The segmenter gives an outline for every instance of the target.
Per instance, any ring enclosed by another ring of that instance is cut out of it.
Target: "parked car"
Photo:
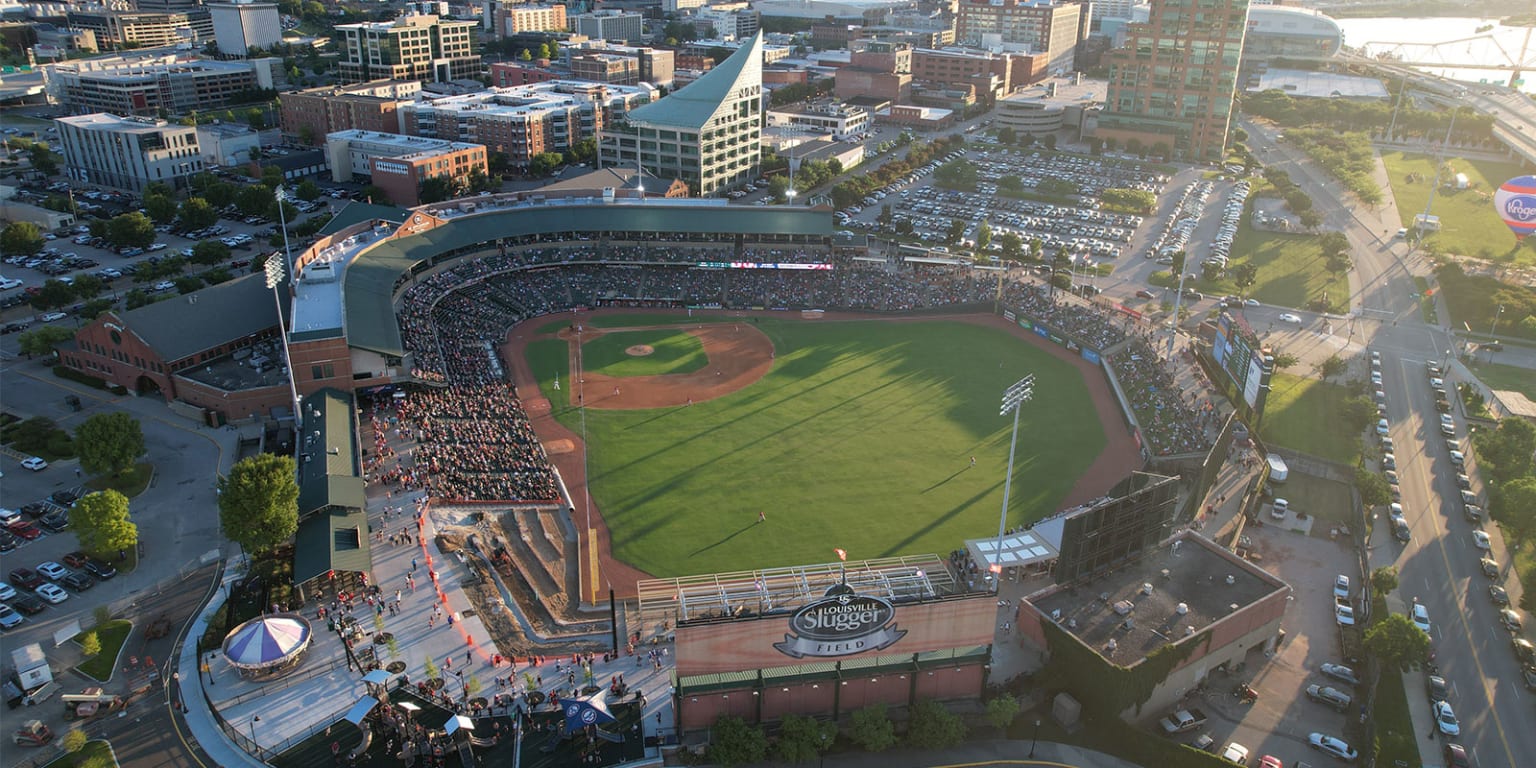
[[[59,584],[75,592],[81,592],[91,588],[96,583],[90,577],[80,573],[69,573],[58,581]]]
[[[1352,701],[1352,696],[1330,686],[1324,686],[1313,684],[1306,687],[1306,693],[1308,697],[1342,712],[1348,709]]]
[[[1441,734],[1448,736],[1457,736],[1460,732],[1459,722],[1449,702],[1445,701],[1436,701],[1432,708],[1436,724]]]
[[[1426,692],[1431,703],[1449,700],[1449,686],[1444,678],[1436,675],[1431,675],[1426,678]]]
[[[30,592],[19,592],[16,596],[9,601],[9,604],[18,611],[26,615],[35,615],[41,612],[46,608],[46,604]]]
[[[92,558],[86,561],[83,566],[83,570],[90,575],[98,580],[105,581],[117,576],[117,572],[113,566],[103,561]]]
[[[47,561],[39,564],[36,568],[36,571],[46,578],[52,580],[56,580],[68,574],[68,570],[58,563],[53,561]]]
[[[22,460],[21,465],[25,468],[32,471],[41,471],[47,468],[48,464],[43,458],[33,456]]]
[[[1358,759],[1358,753],[1341,739],[1314,731],[1308,737],[1309,746],[1346,762],[1351,762]]]
[[[9,606],[10,605],[0,604],[0,629],[11,629],[21,624],[25,619],[20,613]]]
[[[45,583],[34,589],[35,594],[52,604],[59,604],[65,602],[69,596],[68,592],[56,585],[51,583]]]
[[[1360,680],[1355,671],[1346,666],[1330,663],[1323,663],[1319,669],[1320,673],[1351,685],[1359,685]]]

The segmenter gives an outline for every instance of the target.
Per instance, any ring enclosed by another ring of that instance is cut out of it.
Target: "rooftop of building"
[[[1385,100],[1390,98],[1390,94],[1380,80],[1372,77],[1355,76],[1339,73],[1310,70],[1284,69],[1270,69],[1258,75],[1257,83],[1245,89],[1250,92],[1280,90],[1291,96],[1317,98],[1345,98],[1352,99]]]
[[[300,95],[326,97],[370,98],[393,100],[410,99],[422,90],[422,83],[418,81],[403,81],[383,79],[340,85],[330,85],[289,92]]]
[[[999,101],[999,105],[1022,102],[1047,102],[1064,105],[1103,101],[1107,92],[1108,82],[1103,80],[1090,80],[1072,76],[1050,78],[1031,85],[1019,88]]]
[[[596,100],[608,101],[644,97],[655,100],[660,92],[648,84],[634,85],[620,85],[577,80],[560,79],[522,85],[493,88],[470,93],[427,99],[408,106],[418,112],[430,110],[469,112],[489,114],[514,114],[540,111],[551,107],[592,104]]]
[[[762,60],[762,32],[754,35],[724,61],[685,87],[653,103],[629,111],[630,120],[656,126],[667,126],[697,131],[705,126],[720,107],[725,98],[737,88],[741,79],[755,71],[760,85]]]
[[[127,328],[159,352],[165,361],[172,362],[276,327],[278,318],[274,300],[261,275],[249,274],[193,292],[122,312],[118,316]]]
[[[300,494],[298,500],[301,517],[331,505],[363,509],[366,503],[358,447],[352,420],[352,398],[337,389],[327,388],[303,398],[303,427],[297,449]]]
[[[198,55],[178,52],[168,53],[140,53],[134,54],[115,54],[55,63],[48,66],[59,72],[102,75],[159,74],[205,71],[214,72],[250,72],[253,68],[252,60],[216,60],[202,58]]]
[[[478,19],[470,20],[453,20],[427,14],[409,14],[387,21],[364,22],[352,24],[336,25],[335,30],[360,30],[382,32],[394,29],[403,29],[413,27],[427,27],[436,25],[453,26],[471,26],[478,27],[481,23]]]
[[[1249,34],[1300,36],[1311,36],[1322,35],[1342,38],[1342,32],[1336,20],[1320,11],[1308,8],[1271,5],[1251,5],[1248,12]]]
[[[250,135],[258,133],[248,125],[229,122],[215,122],[213,123],[200,124],[195,126],[200,134],[215,134],[225,138]]]
[[[1031,605],[1111,661],[1124,667],[1135,663],[1158,648],[1198,632],[1273,593],[1290,589],[1284,582],[1228,552],[1199,534],[1183,533],[1136,560],[1080,585],[1053,587],[1026,598]]]
[[[327,142],[353,142],[366,143],[376,148],[398,153],[391,156],[404,157],[430,156],[446,152],[483,147],[483,145],[442,139],[412,136],[357,129],[351,129],[327,134]]]
[[[239,351],[178,372],[178,376],[227,392],[238,392],[277,386],[286,386],[287,376],[285,368],[280,365],[264,365],[262,361],[281,361],[282,357],[278,341],[275,337],[254,344]],[[270,318],[274,330],[276,325],[276,313],[271,311]]]
[[[57,117],[55,121],[85,130],[148,134],[182,130],[193,131],[193,127],[170,123],[164,120],[144,117],[125,117],[107,113],[91,113],[91,114]]]

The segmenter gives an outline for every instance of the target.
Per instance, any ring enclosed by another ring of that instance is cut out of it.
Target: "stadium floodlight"
[[[1021,405],[1032,400],[1035,378],[1034,374],[1029,374],[1005,390],[1002,397],[999,415],[1006,416],[1011,411],[1014,417],[1002,508],[1000,514],[997,549],[994,555],[995,561],[989,570],[999,575],[997,588],[1001,587],[1001,560],[1015,456],[1019,421],[1019,413]]]
[[[265,285],[272,290],[278,316],[280,334],[283,350],[287,381],[289,385],[296,427],[302,427],[302,410],[296,387],[295,378],[283,313],[283,307],[278,291],[284,280],[285,272],[284,262],[281,254],[273,253],[264,264]]]

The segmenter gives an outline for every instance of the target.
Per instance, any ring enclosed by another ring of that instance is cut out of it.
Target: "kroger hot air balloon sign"
[[[1500,186],[1494,197],[1495,208],[1504,222],[1516,236],[1517,240],[1521,240],[1536,231],[1536,176],[1527,175],[1511,179]]]

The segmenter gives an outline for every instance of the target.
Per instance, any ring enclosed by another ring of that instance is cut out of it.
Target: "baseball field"
[[[1036,376],[1034,401],[1023,406],[1009,514],[1010,526],[1056,512],[1107,443],[1085,375],[1098,374],[998,328],[960,320],[808,320],[789,315],[746,318],[643,314],[585,316],[580,334],[568,320],[527,327],[524,361],[542,396],[529,409],[538,418],[540,409],[580,439],[585,421],[587,489],[607,526],[613,557],[657,577],[825,562],[841,547],[854,559],[953,550],[966,539],[994,535],[1002,503],[1012,420],[998,414],[1001,392],[1029,372]]]

